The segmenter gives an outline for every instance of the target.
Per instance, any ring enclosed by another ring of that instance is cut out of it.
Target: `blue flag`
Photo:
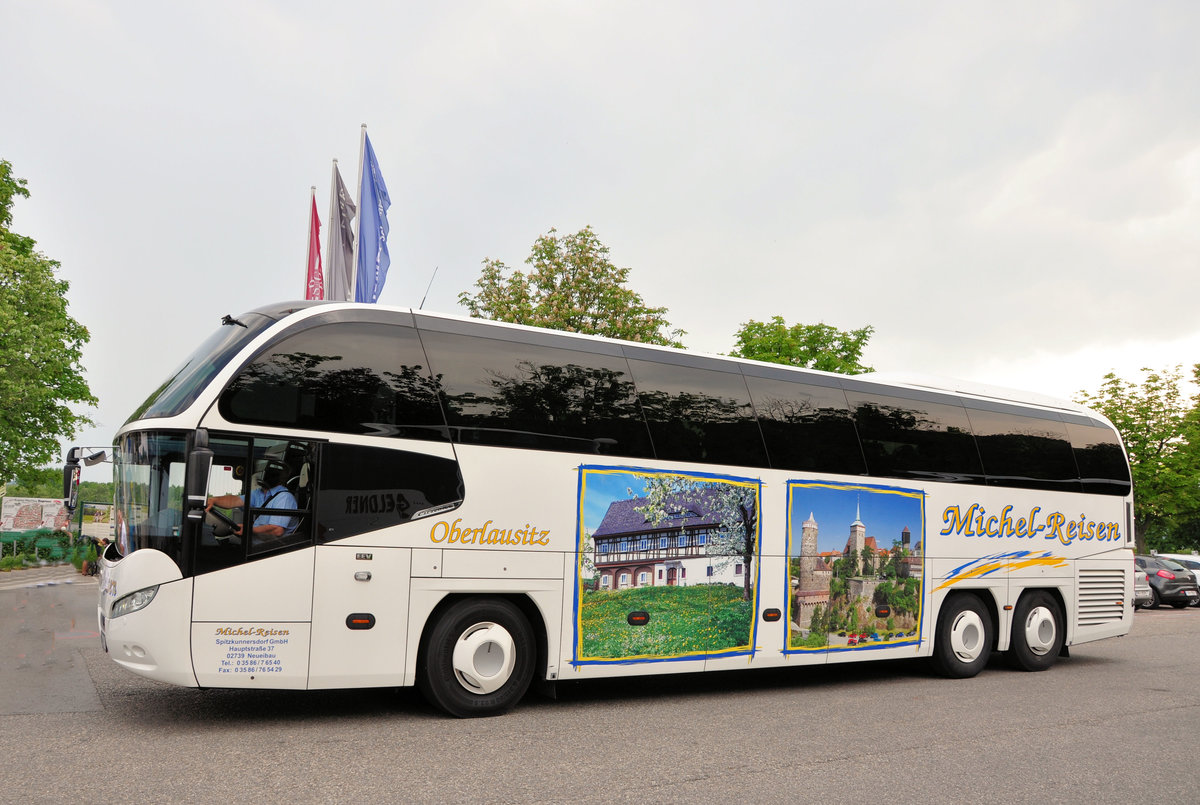
[[[390,206],[390,198],[369,139],[364,132],[364,153],[359,208],[358,252],[357,260],[355,296],[355,302],[377,303],[391,262],[386,242],[389,230],[387,212]]]

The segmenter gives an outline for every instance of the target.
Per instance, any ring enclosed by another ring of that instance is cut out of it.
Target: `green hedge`
[[[50,562],[75,561],[75,555],[88,547],[83,543],[71,544],[71,534],[64,532],[57,532],[46,529],[32,531],[6,533],[0,536],[0,570],[7,570],[26,565],[36,565],[43,561]]]

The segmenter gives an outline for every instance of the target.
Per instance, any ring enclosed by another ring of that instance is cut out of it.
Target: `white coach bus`
[[[730,669],[794,667],[890,658],[926,657],[946,676],[974,676],[996,651],[1024,670],[1045,670],[1073,645],[1128,633],[1133,616],[1132,501],[1128,459],[1111,423],[1075,404],[990,388],[832,374],[566,333],[399,309],[339,303],[290,303],[261,308],[225,322],[131,417],[114,438],[116,540],[103,557],[98,619],[105,648],[119,665],[156,680],[192,687],[312,689],[418,685],[433,703],[456,716],[490,715],[511,709],[534,682]]]

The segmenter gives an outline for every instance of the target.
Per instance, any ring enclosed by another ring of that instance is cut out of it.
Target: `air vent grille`
[[[1113,569],[1081,569],[1079,575],[1078,627],[1084,628],[1109,624],[1121,621],[1124,615],[1126,602],[1130,600],[1131,593],[1126,586],[1126,573],[1117,567]]]

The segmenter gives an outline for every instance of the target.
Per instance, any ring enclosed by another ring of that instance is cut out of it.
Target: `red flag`
[[[324,300],[324,287],[323,270],[320,252],[320,242],[319,238],[320,222],[317,211],[314,186],[312,193],[311,204],[310,227],[307,261],[306,300]]]

